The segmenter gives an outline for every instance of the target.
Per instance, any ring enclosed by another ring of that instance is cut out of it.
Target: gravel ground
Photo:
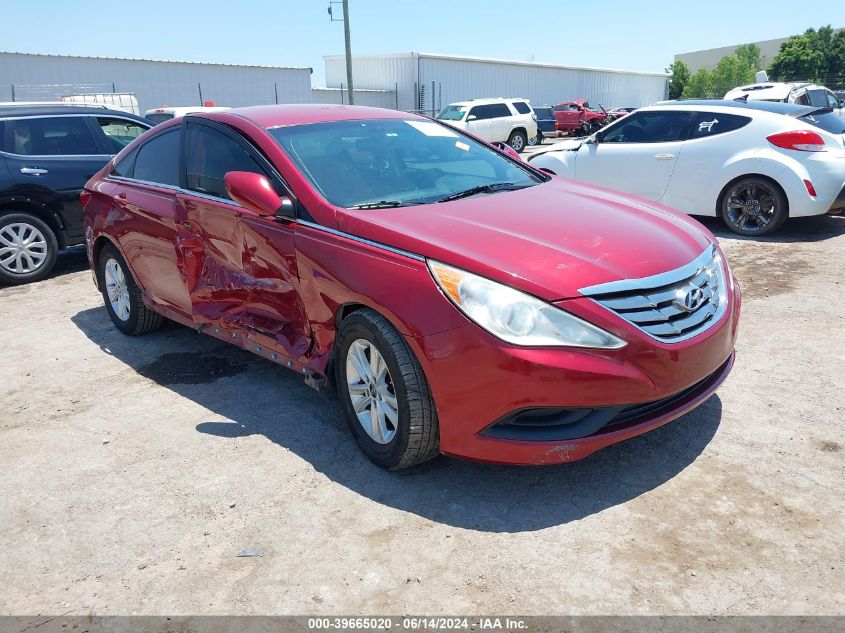
[[[842,614],[845,603],[843,392],[845,218],[824,217],[792,222],[771,240],[732,239],[712,220],[745,293],[737,363],[727,383],[698,410],[663,428],[568,465],[537,468],[491,466],[441,458],[409,473],[384,473],[367,462],[355,446],[333,398],[307,388],[298,375],[175,324],[140,339],[124,337],[111,325],[79,251],[67,253],[53,278],[30,286],[0,288],[0,407],[0,499],[0,611],[4,614],[329,614],[474,613],[541,614]],[[237,557],[247,547],[263,548],[264,556]]]

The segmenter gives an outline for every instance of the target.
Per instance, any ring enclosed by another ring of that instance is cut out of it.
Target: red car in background
[[[385,468],[406,468],[442,453],[491,462],[540,465],[570,461],[673,420],[706,400],[731,371],[740,307],[740,291],[713,236],[694,220],[661,205],[548,175],[464,133],[426,118],[392,110],[326,105],[257,106],[166,121],[128,146],[87,183],[83,196],[88,257],[111,320],[120,331],[133,336],[155,330],[164,316],[299,372],[312,386],[333,385],[356,442],[372,461]]]
[[[588,100],[584,99],[572,100],[554,106],[554,112],[556,120],[556,128],[558,132],[570,135],[587,135],[600,128],[608,122],[608,117],[606,112],[602,110],[595,110],[591,108]]]

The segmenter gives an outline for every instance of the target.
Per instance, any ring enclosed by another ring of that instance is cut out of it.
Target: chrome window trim
[[[106,176],[106,180],[115,180],[144,185],[164,188],[181,194],[194,196],[225,204],[236,207],[240,209],[245,209],[242,205],[228,198],[223,198],[187,189],[177,186],[128,177],[116,175],[111,173]]]
[[[683,342],[702,334],[720,322],[726,314],[729,298],[726,294],[732,285],[727,264],[719,254],[715,244],[711,244],[698,257],[688,264],[670,271],[638,279],[628,279],[589,286],[578,291],[595,303],[624,321],[650,338],[663,344],[670,345]],[[635,293],[678,283],[693,276],[707,267],[707,263],[713,263],[718,267],[721,277],[720,281],[725,293],[724,299],[720,302],[711,318],[705,322],[704,327],[700,327],[677,337],[667,338],[652,334],[620,313],[604,304],[594,296],[623,292]]]
[[[113,180],[156,187],[167,189],[178,193],[184,191],[180,187],[163,183],[159,183],[150,181],[117,175],[110,173],[105,176],[105,180]]]
[[[416,260],[424,262],[426,258],[415,253],[393,247],[358,236],[302,219],[292,219],[290,222],[351,240]],[[109,174],[105,179],[164,188],[174,192],[208,199],[212,201],[219,202],[241,209],[245,208],[237,202],[169,185]]]

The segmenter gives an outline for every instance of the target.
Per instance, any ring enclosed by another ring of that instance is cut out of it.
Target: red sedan
[[[165,317],[239,346],[302,374],[311,386],[333,385],[358,445],[373,462],[387,468],[409,467],[441,453],[499,463],[538,464],[570,461],[673,420],[707,399],[731,370],[741,294],[714,237],[696,221],[657,204],[545,174],[464,133],[431,120],[396,111],[329,105],[293,105],[247,108],[191,115],[162,124],[133,142],[89,181],[83,194],[89,260],[111,320],[124,334],[139,335],[155,329]]]

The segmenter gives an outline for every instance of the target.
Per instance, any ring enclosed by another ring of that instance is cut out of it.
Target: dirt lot
[[[79,251],[62,256],[58,272],[44,283],[0,290],[2,364],[0,368],[0,611],[4,614],[272,614],[353,613],[792,614],[841,614],[845,609],[845,490],[844,298],[845,218],[824,217],[794,222],[770,241],[733,240],[712,220],[745,291],[737,364],[729,380],[702,408],[663,428],[568,466],[523,469],[474,464],[443,458],[408,473],[386,474],[365,461],[353,442],[334,399],[307,388],[298,375],[176,325],[134,340],[118,333],[110,323]],[[236,557],[246,547],[264,547],[264,557]]]

